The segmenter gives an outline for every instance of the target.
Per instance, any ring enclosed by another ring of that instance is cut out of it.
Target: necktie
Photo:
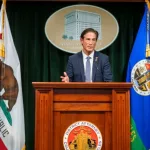
[[[86,63],[85,76],[85,81],[87,82],[91,82],[91,77],[90,76],[91,72],[91,68],[90,61],[91,57],[87,57],[86,59],[87,59]]]

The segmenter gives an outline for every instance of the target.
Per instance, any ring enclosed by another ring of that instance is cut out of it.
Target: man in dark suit
[[[110,65],[109,61],[108,56],[99,52],[95,51],[95,48],[98,37],[98,32],[95,30],[91,28],[87,28],[89,29],[86,29],[82,32],[80,37],[80,41],[83,47],[82,51],[69,57],[67,68],[66,72],[64,72],[64,76],[61,76],[62,82],[108,82],[112,81],[112,74]]]

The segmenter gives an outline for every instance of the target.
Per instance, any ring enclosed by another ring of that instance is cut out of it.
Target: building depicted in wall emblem
[[[96,51],[100,51],[106,48],[114,42],[118,35],[119,31],[119,27],[118,23],[116,19],[111,13],[104,9],[96,6],[80,4],[78,5],[74,5],[66,7],[63,8],[58,10],[52,14],[50,16],[47,20],[45,26],[45,33],[47,38],[50,42],[52,44],[59,49],[70,53],[76,53],[82,50],[82,45],[80,40],[80,36],[83,30],[87,28],[92,28],[96,30],[99,34],[99,36],[97,40],[95,49]]]
[[[66,15],[65,16],[64,20],[65,20],[64,30],[65,30],[63,37],[65,39],[76,40],[80,40],[80,36],[83,30],[87,28],[92,28],[96,30],[97,32],[98,30],[99,35],[99,39],[101,39],[101,19],[100,14],[95,13],[87,11],[80,10],[76,10],[71,12]]]

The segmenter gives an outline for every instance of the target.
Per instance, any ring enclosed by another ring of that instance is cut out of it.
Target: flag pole
[[[5,16],[6,4],[6,0],[3,0],[3,8],[2,12],[3,10],[2,15],[2,40],[4,40],[4,28],[5,20]]]
[[[0,57],[2,58],[2,62],[5,58],[5,52],[4,39],[4,32],[5,18],[5,12],[6,4],[6,0],[2,0],[3,6],[1,12],[2,10],[2,15],[1,24],[2,26],[0,36],[1,36],[0,41]]]
[[[149,31],[150,25],[150,4],[149,0],[145,0],[145,1],[147,5],[148,10],[147,11],[147,18],[146,16],[147,20],[146,22],[147,22],[146,28],[148,29],[146,29],[147,33],[147,38],[146,42],[147,40],[146,49],[146,58],[150,57],[150,29]]]

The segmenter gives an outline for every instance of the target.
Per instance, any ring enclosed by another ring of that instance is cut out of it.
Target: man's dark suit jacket
[[[95,51],[94,52],[93,64],[92,75],[92,82],[108,82],[112,81],[112,76],[111,67],[109,61],[108,56],[99,52]],[[78,53],[71,56],[69,58],[66,71],[70,82],[85,82],[85,75],[84,70],[83,57],[82,52],[78,52]]]

